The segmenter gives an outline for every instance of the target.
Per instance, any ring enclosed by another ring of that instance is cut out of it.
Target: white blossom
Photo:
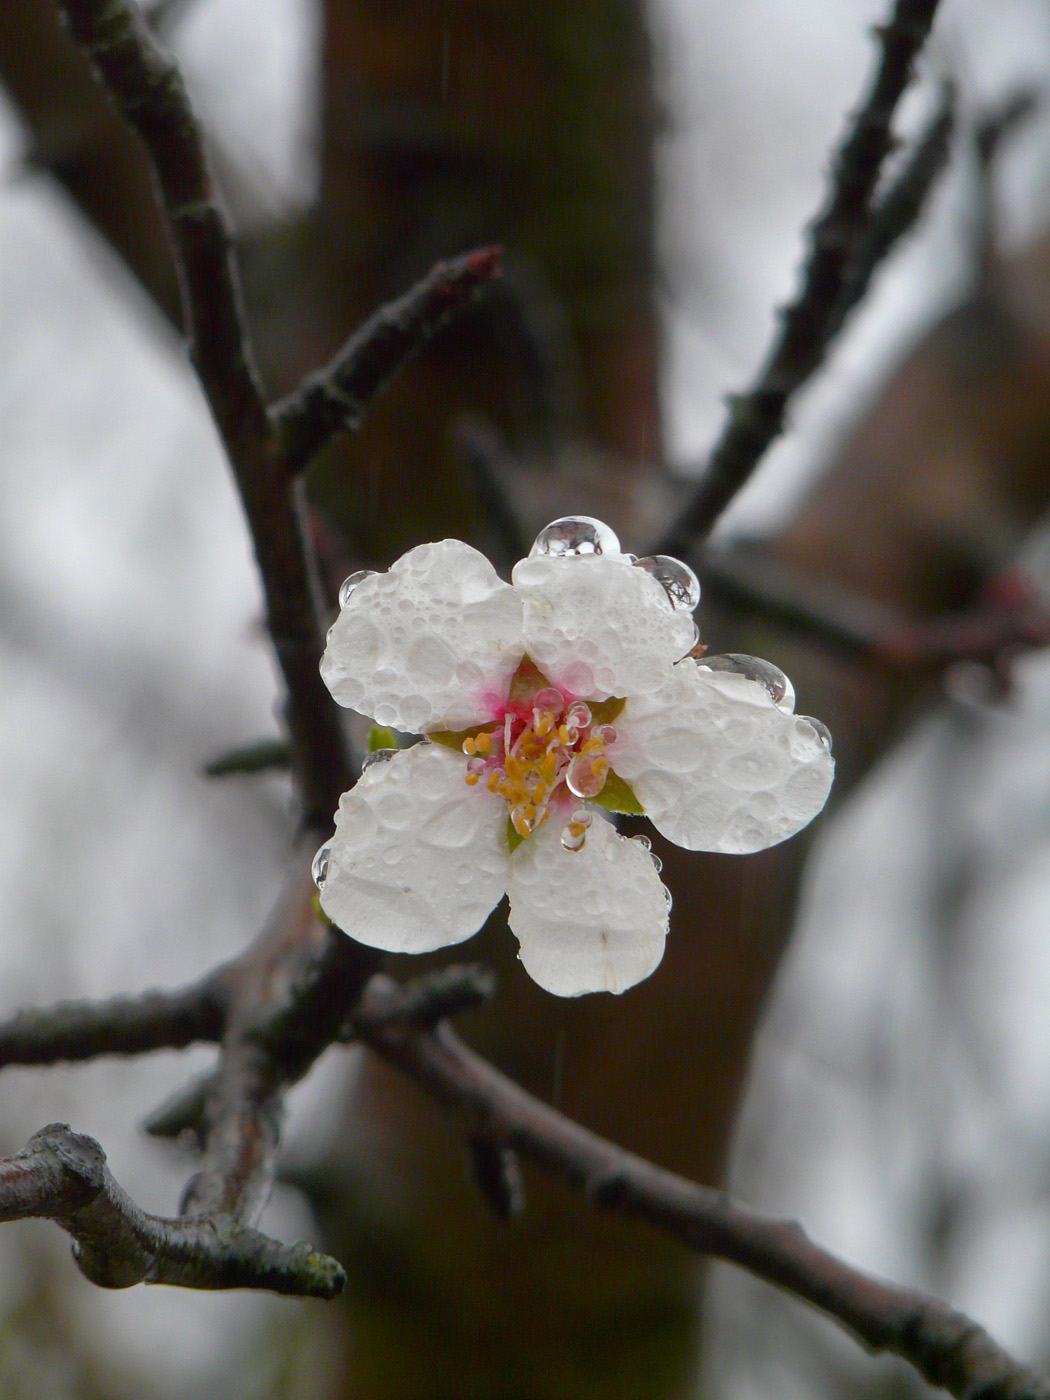
[[[348,579],[322,662],[322,675],[338,702],[424,741],[373,760],[339,804],[335,835],[318,858],[321,907],[334,922],[362,943],[396,952],[426,952],[470,938],[506,891],[523,966],[539,984],[558,995],[624,990],[651,974],[661,959],[671,903],[646,839],[620,836],[600,809],[645,813],[664,836],[686,849],[745,854],[778,843],[799,830],[824,806],[834,767],[824,726],[792,712],[793,692],[781,672],[749,657],[704,657],[692,616],[700,591],[691,570],[671,559],[634,560],[601,523],[580,516],[552,523],[504,584],[484,556],[461,541],[447,540],[410,550],[386,572]]]

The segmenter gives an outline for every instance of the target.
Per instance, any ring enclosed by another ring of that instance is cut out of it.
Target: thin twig
[[[428,275],[401,297],[381,307],[355,331],[329,364],[304,380],[296,391],[270,411],[285,470],[292,475],[302,472],[330,439],[357,424],[367,404],[390,378],[464,307],[480,287],[500,274],[501,249],[490,246],[435,265]]]
[[[732,1202],[725,1194],[685,1180],[611,1144],[534,1098],[465,1046],[444,1022],[431,1031],[397,1024],[390,1015],[399,993],[387,979],[374,979],[356,1018],[361,1040],[427,1090],[439,1102],[461,1114],[468,1134],[514,1151],[585,1193],[599,1207],[632,1216],[668,1233],[695,1251],[732,1262],[824,1311],[874,1351],[890,1351],[905,1358],[928,1381],[966,1400],[1050,1400],[1050,1383],[1018,1363],[975,1322],[932,1297],[864,1274],[813,1243],[797,1223],[767,1217]]]
[[[891,125],[897,104],[910,79],[913,64],[932,26],[939,0],[897,0],[889,24],[875,31],[883,53],[870,93],[850,122],[844,139],[833,160],[830,196],[809,232],[810,249],[797,298],[781,312],[777,332],[763,369],[749,391],[729,399],[729,418],[708,462],[707,471],[691,500],[671,526],[659,551],[679,554],[708,533],[721,513],[749,478],[766,450],[783,428],[788,400],[822,362],[835,328],[846,276],[870,217],[872,198],[883,162],[893,145]]]
[[[240,775],[255,775],[268,772],[287,771],[291,761],[290,747],[284,739],[267,739],[227,751],[208,761],[201,770],[205,776],[216,778]]]
[[[92,1138],[72,1132],[66,1124],[52,1124],[37,1132],[18,1155],[0,1161],[0,1221],[39,1216],[53,1220],[74,1238],[74,1259],[86,1277],[104,1288],[125,1288],[144,1281],[198,1289],[256,1288],[286,1294],[329,1299],[339,1294],[346,1280],[340,1264],[303,1243],[285,1245],[228,1218],[200,1217],[173,1220],[144,1213],[111,1176],[102,1147]]]
[[[933,187],[948,162],[954,123],[955,93],[952,83],[944,83],[939,101],[931,117],[914,142],[903,165],[872,209],[870,220],[844,273],[842,293],[829,328],[829,339],[836,334],[850,313],[864,296],[875,272],[899,241],[914,227],[924,208]]]

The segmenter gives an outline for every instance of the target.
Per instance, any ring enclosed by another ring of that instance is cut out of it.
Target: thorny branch
[[[870,222],[872,198],[883,163],[893,146],[892,119],[937,12],[938,0],[897,0],[891,22],[875,31],[883,54],[868,98],[850,119],[845,137],[832,162],[832,188],[824,209],[810,229],[810,249],[798,295],[780,314],[776,335],[762,370],[749,390],[730,399],[728,420],[710,456],[705,474],[691,500],[671,525],[659,549],[674,554],[688,553],[695,542],[703,538],[751,475],[766,450],[783,429],[788,400],[821,363],[846,309],[861,297],[875,265],[862,266],[856,260]]]

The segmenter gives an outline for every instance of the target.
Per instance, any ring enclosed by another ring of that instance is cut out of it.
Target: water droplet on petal
[[[591,730],[592,737],[598,738],[605,747],[614,744],[617,738],[617,731],[615,727],[611,725],[599,725]]]
[[[663,891],[668,914],[673,906],[673,898],[669,889],[665,886],[663,886]]]
[[[799,716],[799,718],[812,727],[823,747],[830,751],[832,746],[832,737],[829,729],[821,720],[808,716]]]
[[[354,591],[363,580],[374,575],[378,571],[365,569],[358,571],[350,575],[344,580],[339,589],[338,598],[340,608],[346,607]]]
[[[661,873],[663,866],[662,859],[654,853],[650,853],[650,858],[657,874]]]
[[[635,842],[648,852],[651,852],[651,840],[645,834],[632,838]]]
[[[317,888],[322,891],[327,879],[331,849],[329,844],[325,844],[316,852],[311,865],[311,874]]]
[[[727,654],[713,656],[705,655],[698,664],[711,670],[740,674],[764,687],[778,707],[790,711],[793,707],[795,695],[791,682],[781,670],[770,662],[744,654]]]
[[[569,789],[575,796],[585,799],[592,799],[600,793],[605,784],[608,765],[606,760],[604,767],[597,765],[593,754],[576,754],[566,772],[565,780]]]
[[[651,574],[662,586],[673,609],[677,611],[693,611],[699,604],[701,592],[699,581],[691,568],[680,560],[667,555],[658,555],[634,560],[636,566]]]
[[[560,518],[550,523],[538,534],[531,548],[529,557],[544,555],[556,557],[587,554],[619,554],[620,547],[618,538],[611,528],[595,518],[584,516]]]
[[[532,703],[536,710],[549,712],[553,714],[559,714],[564,706],[564,697],[560,691],[552,687],[548,687],[540,690],[534,695]]]
[[[394,748],[381,748],[369,752],[362,761],[361,769],[363,773],[373,766],[390,761],[399,751]]]
[[[573,824],[581,825],[585,828],[589,828],[592,824],[593,820],[593,814],[587,807],[582,807],[577,809],[573,812],[571,820]]]
[[[560,840],[562,847],[568,852],[576,852],[582,849],[586,842],[586,830],[574,829],[575,823],[568,825],[563,829]]]
[[[578,731],[585,728],[590,724],[592,716],[591,711],[587,704],[583,702],[575,702],[567,709],[564,721],[566,725]]]

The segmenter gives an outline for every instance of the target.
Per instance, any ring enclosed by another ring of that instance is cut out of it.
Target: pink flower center
[[[463,740],[462,749],[468,757],[467,784],[472,786],[484,781],[489,790],[502,796],[507,803],[510,822],[518,837],[526,838],[548,818],[550,807],[599,796],[610,768],[605,748],[617,738],[612,725],[594,723],[590,707],[583,701],[570,699],[551,686],[535,693],[530,709],[520,713],[508,709],[501,724]],[[566,849],[577,850],[583,846],[590,816],[584,809],[574,812],[561,837]]]

